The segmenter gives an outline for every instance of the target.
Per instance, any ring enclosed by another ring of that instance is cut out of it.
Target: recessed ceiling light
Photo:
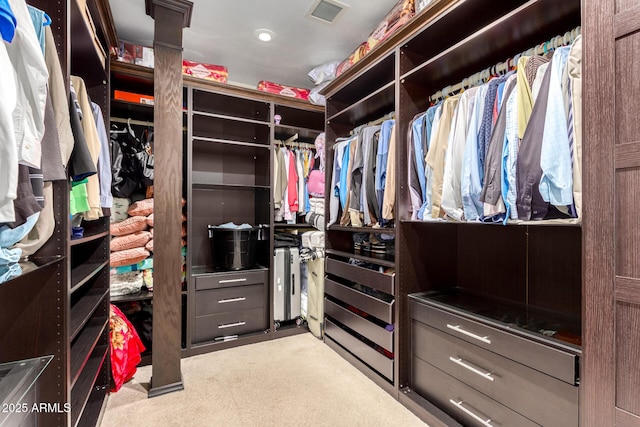
[[[260,41],[267,42],[271,41],[275,36],[275,34],[273,31],[266,29],[260,29],[255,31],[256,36]]]

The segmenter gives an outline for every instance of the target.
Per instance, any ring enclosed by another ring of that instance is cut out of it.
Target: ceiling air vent
[[[327,23],[333,23],[335,20],[343,11],[347,6],[347,5],[338,2],[333,0],[316,0],[313,4],[308,13],[307,16],[320,20]]]

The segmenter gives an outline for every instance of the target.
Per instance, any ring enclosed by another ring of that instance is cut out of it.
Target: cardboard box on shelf
[[[281,95],[306,100],[308,100],[310,91],[307,89],[288,86],[282,85],[275,83],[263,80],[258,83],[257,88],[258,90],[262,91]]]
[[[118,60],[122,62],[125,62],[152,68],[154,67],[154,53],[153,48],[147,47],[124,41],[120,41]]]
[[[149,105],[154,105],[154,97],[151,95],[147,95],[117,90],[114,90],[114,99],[129,102],[142,104]]]
[[[227,68],[223,66],[184,60],[183,61],[183,75],[185,75],[223,83],[227,83],[228,77],[228,73]]]

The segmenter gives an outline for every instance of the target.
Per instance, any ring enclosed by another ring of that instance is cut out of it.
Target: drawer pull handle
[[[242,326],[246,324],[246,322],[242,321],[240,321],[238,322],[226,324],[222,324],[218,326],[218,329],[222,329],[240,326]]]
[[[237,279],[233,279],[221,280],[218,282],[221,284],[230,283],[234,283],[243,282],[247,281],[247,278],[241,278]]]
[[[484,378],[491,381],[495,380],[491,372],[484,372],[477,368],[467,363],[461,358],[450,357],[449,356],[449,360],[458,365]]]
[[[488,335],[483,337],[465,330],[460,327],[459,325],[455,325],[447,324],[447,328],[451,329],[462,334],[472,338],[478,340],[487,344],[491,344],[491,340],[488,339]]]
[[[450,403],[457,407],[459,409],[479,422],[484,425],[488,427],[493,427],[492,423],[491,425],[492,420],[490,419],[483,419],[485,418],[479,416],[469,409],[468,409],[463,406],[465,402],[461,401],[456,401],[452,399],[450,399]]]
[[[218,300],[219,305],[220,304],[236,302],[245,301],[246,299],[246,297],[240,297],[236,298],[226,299]]]

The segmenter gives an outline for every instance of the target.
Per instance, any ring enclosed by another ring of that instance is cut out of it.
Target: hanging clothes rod
[[[315,150],[315,145],[313,144],[301,142],[293,141],[290,142],[284,141],[277,140],[275,143],[276,145],[281,146],[289,147],[302,148],[311,149]]]
[[[440,101],[462,90],[486,83],[491,77],[504,74],[510,70],[516,68],[519,58],[523,56],[542,55],[559,47],[572,44],[581,33],[581,27],[579,26],[561,36],[557,36],[547,41],[516,55],[512,58],[510,58],[503,62],[498,63],[491,67],[487,68],[464,79],[460,83],[446,87],[429,97],[429,101],[434,102]]]
[[[136,120],[134,119],[128,119],[116,117],[111,117],[110,120],[112,122],[118,123],[135,125],[152,127],[154,126],[154,122]]]
[[[395,119],[395,112],[390,112],[382,117],[369,122],[365,124],[359,126],[351,130],[350,134],[353,135],[357,134],[360,130],[366,127],[376,126],[381,124],[385,121],[393,119]]]
[[[128,119],[116,117],[111,117],[110,120],[111,122],[124,124],[137,125],[139,126],[154,127],[154,122],[147,121],[143,121],[132,119]],[[187,129],[186,127],[182,127],[183,132],[184,131],[188,130]]]

